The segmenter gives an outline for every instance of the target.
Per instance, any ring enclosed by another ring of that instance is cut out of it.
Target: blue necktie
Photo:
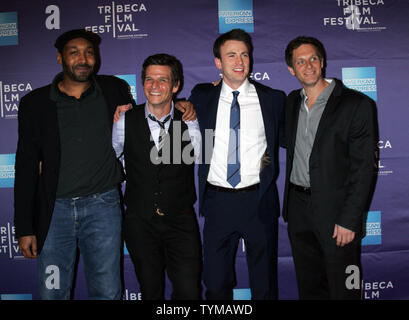
[[[240,151],[239,146],[240,115],[240,109],[237,98],[239,93],[238,91],[233,91],[233,100],[231,105],[230,116],[230,130],[228,151],[227,174],[227,180],[234,188],[241,181],[240,168],[240,162],[239,155]]]

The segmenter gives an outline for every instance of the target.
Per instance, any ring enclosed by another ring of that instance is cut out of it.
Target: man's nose
[[[79,62],[83,63],[87,62],[87,57],[85,53],[79,53],[79,54],[78,58]]]

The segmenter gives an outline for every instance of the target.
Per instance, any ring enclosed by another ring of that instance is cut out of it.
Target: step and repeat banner
[[[13,222],[13,202],[14,166],[17,138],[17,117],[20,98],[35,88],[48,84],[61,69],[56,60],[55,40],[62,32],[80,27],[97,33],[102,37],[100,74],[116,75],[128,81],[137,104],[145,102],[140,77],[142,61],[148,56],[157,53],[169,53],[180,59],[184,67],[185,85],[178,97],[188,97],[195,83],[218,80],[220,75],[214,64],[212,49],[214,40],[221,34],[234,28],[242,28],[251,34],[254,44],[254,64],[251,78],[269,86],[288,92],[300,87],[298,81],[288,73],[284,58],[284,50],[289,41],[299,35],[315,36],[326,46],[328,60],[326,76],[340,79],[348,86],[366,94],[377,102],[380,135],[377,185],[366,223],[367,235],[362,241],[363,299],[409,299],[409,110],[409,2],[405,0],[205,0],[141,0],[89,0],[85,1],[73,0],[14,0],[0,2],[0,299],[38,299],[36,261],[24,259],[18,249]],[[280,217],[278,255],[279,299],[297,299],[297,287],[286,225]],[[250,295],[245,255],[245,243],[240,241],[236,260],[237,286],[234,292],[235,299],[248,299]],[[124,300],[139,300],[141,296],[130,257],[124,246]],[[78,264],[74,299],[87,299],[87,293],[81,259]],[[281,173],[285,167],[285,149],[280,151]],[[283,191],[283,174],[279,176],[278,184],[281,198]],[[167,284],[167,297],[171,291],[171,285]],[[199,217],[199,224],[203,227],[203,218]]]

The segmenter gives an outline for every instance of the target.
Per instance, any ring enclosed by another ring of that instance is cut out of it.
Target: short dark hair
[[[249,53],[250,58],[252,58],[253,48],[252,40],[250,35],[248,33],[241,29],[232,29],[232,30],[219,36],[214,42],[213,51],[215,57],[220,59],[221,58],[220,49],[221,47],[226,41],[231,40],[241,41],[245,43],[246,46]]]
[[[175,57],[171,55],[163,53],[152,55],[147,57],[143,63],[142,70],[141,79],[142,77],[142,83],[144,83],[146,75],[146,69],[151,65],[156,65],[169,66],[171,69],[171,76],[172,86],[175,87],[179,82],[179,88],[176,94],[182,90],[184,81],[183,72],[183,67],[180,61]]]
[[[93,46],[95,51],[98,51],[99,44],[101,43],[101,37],[97,34],[90,31],[88,31],[84,29],[74,29],[63,33],[57,38],[55,43],[54,45],[57,49],[60,54],[62,54],[65,46],[70,40],[77,38],[82,38],[88,40]]]
[[[298,36],[289,42],[286,48],[285,53],[285,57],[286,63],[289,67],[293,68],[293,51],[299,47],[304,44],[308,44],[312,45],[316,48],[317,54],[322,61],[323,59],[323,65],[324,65],[323,69],[325,70],[326,66],[326,52],[323,44],[317,39],[313,37],[303,36]]]

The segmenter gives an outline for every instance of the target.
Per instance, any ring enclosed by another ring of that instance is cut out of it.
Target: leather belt
[[[307,187],[296,185],[290,182],[290,189],[292,189],[298,192],[304,193],[307,194],[309,194],[310,196],[311,192],[311,188],[309,187]]]
[[[179,214],[190,214],[195,212],[192,206],[181,210],[178,210],[174,213]],[[155,213],[160,216],[164,216],[167,215],[167,214],[163,212],[160,208],[156,208]]]
[[[255,190],[259,189],[260,184],[255,184],[247,187],[239,188],[227,188],[213,185],[207,182],[206,185],[209,189],[221,192],[234,193],[244,193]]]

